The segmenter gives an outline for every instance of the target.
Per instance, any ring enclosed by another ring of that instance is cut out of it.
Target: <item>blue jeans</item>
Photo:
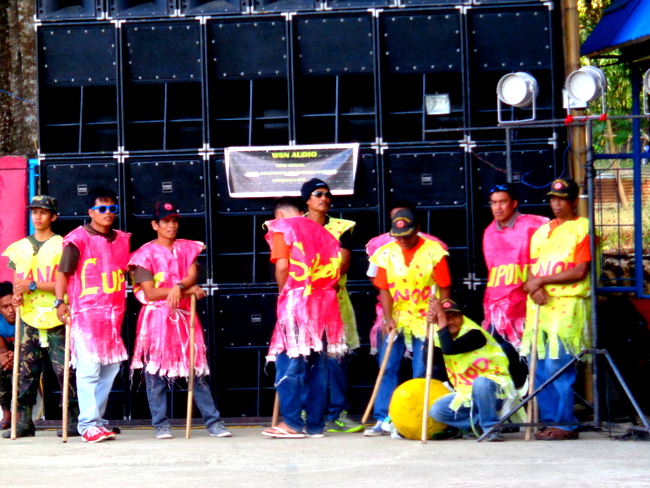
[[[382,421],[387,417],[391,398],[394,391],[398,387],[400,365],[406,350],[405,338],[403,334],[398,334],[395,339],[377,395],[374,406],[374,415],[377,421]],[[412,358],[413,378],[424,378],[426,373],[426,365],[424,355],[424,347],[425,341],[420,340],[413,337],[413,349]],[[388,334],[383,341],[379,330],[377,343],[378,345],[378,353],[377,358],[380,366],[381,366],[387,346]]]
[[[577,373],[575,366],[570,368],[546,387],[537,395],[539,410],[539,420],[544,423],[561,422],[576,422],[577,420],[574,414],[574,393],[573,386],[576,380]],[[538,359],[535,376],[535,388],[538,387],[571,360],[573,356],[567,352],[562,343],[560,342],[559,354],[558,359],[550,359],[547,346],[546,359]],[[575,430],[576,426],[557,426],[557,428],[570,431]]]
[[[312,351],[308,357],[289,358],[285,352],[278,354],[276,358],[276,378],[275,385],[279,397],[281,413],[285,422],[289,427],[297,432],[301,432],[303,428],[303,422],[301,418],[302,403],[301,398],[301,391],[305,390],[305,409],[307,414],[306,427],[307,434],[318,434],[324,430],[324,415],[327,408],[327,354]]]
[[[340,358],[328,357],[329,386],[330,392],[328,412],[328,419],[331,421],[338,420],[342,411],[350,411],[350,405],[347,397],[348,389],[348,376],[350,357],[349,353]]]
[[[168,379],[162,377],[156,374],[151,374],[145,371],[146,388],[149,405],[152,417],[152,425],[156,428],[165,425],[169,425],[169,418],[167,414],[167,398],[166,393],[169,388]],[[202,415],[205,426],[209,429],[212,425],[220,420],[220,415],[216,407],[209,387],[204,376],[195,377],[193,396],[194,400]]]
[[[82,357],[78,357],[76,363],[76,372],[77,392],[80,412],[78,423],[78,432],[83,435],[86,430],[94,426],[103,426],[106,422],[102,418],[107,406],[108,399],[114,380],[118,373],[120,368],[120,363],[113,363],[105,365],[91,361],[87,361]]]
[[[461,407],[456,411],[451,410],[450,405],[457,393],[451,393],[436,400],[428,415],[437,421],[467,432],[471,431],[472,426],[479,425],[485,432],[497,423],[499,419],[498,411],[503,407],[504,400],[497,399],[497,394],[502,393],[502,389],[496,382],[484,377],[477,377],[472,384],[472,407]]]

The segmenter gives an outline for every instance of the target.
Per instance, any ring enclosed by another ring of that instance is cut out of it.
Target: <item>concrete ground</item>
[[[611,440],[606,433],[582,433],[580,440],[556,442],[523,441],[523,433],[505,435],[508,440],[502,443],[479,443],[469,440],[429,441],[425,446],[418,441],[399,440],[388,437],[366,438],[361,434],[332,434],[320,439],[270,439],[261,435],[262,427],[233,427],[233,438],[210,438],[204,428],[195,428],[189,441],[184,438],[184,429],[173,430],[175,438],[171,440],[156,440],[151,429],[123,429],[117,440],[94,444],[85,444],[77,436],[64,445],[53,430],[37,431],[36,437],[14,440],[0,439],[0,486],[5,487],[125,487],[182,488],[219,486],[230,487],[368,487],[385,486],[416,487],[442,486],[459,487],[646,487],[650,486],[650,442]]]

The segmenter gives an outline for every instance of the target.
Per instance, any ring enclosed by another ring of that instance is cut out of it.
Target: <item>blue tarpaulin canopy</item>
[[[631,45],[650,40],[650,0],[615,0],[611,6],[605,10],[603,17],[583,44],[581,48],[581,54],[590,57],[595,57],[616,49],[624,48]]]

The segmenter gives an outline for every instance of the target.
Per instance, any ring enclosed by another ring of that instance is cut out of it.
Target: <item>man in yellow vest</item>
[[[348,372],[350,357],[349,352],[359,347],[359,340],[354,312],[346,286],[347,280],[347,274],[350,264],[353,245],[352,240],[352,231],[356,224],[352,221],[330,217],[327,213],[330,209],[332,195],[327,183],[315,177],[301,185],[301,197],[306,202],[307,210],[305,217],[321,225],[333,235],[340,243],[342,256],[341,271],[341,277],[338,283],[338,299],[341,315],[343,321],[348,353],[340,358],[329,358],[328,362],[330,393],[327,432],[360,432],[364,426],[347,418],[347,413],[350,408],[350,404],[347,397],[348,389]]]
[[[412,359],[413,378],[421,378],[425,376],[424,350],[426,337],[426,315],[428,308],[428,300],[437,287],[441,297],[448,299],[451,285],[451,279],[446,258],[448,253],[439,242],[423,238],[420,234],[420,227],[413,212],[405,208],[393,213],[390,234],[395,240],[377,249],[369,260],[378,267],[374,283],[380,292],[380,300],[384,316],[383,331],[384,340],[379,348],[379,361],[381,365],[387,351],[386,342],[391,331],[396,330],[397,334],[392,347],[374,405],[374,415],[377,422],[372,428],[364,431],[365,436],[372,437],[390,434],[383,426],[388,414],[389,405],[392,395],[399,383],[399,370],[401,361],[407,350]],[[398,311],[400,315],[396,321]]]
[[[58,320],[54,306],[54,282],[62,252],[62,237],[52,232],[51,225],[57,218],[56,199],[46,195],[41,195],[33,198],[29,207],[35,233],[9,246],[2,254],[10,259],[8,266],[15,271],[14,292],[17,302],[21,304],[21,327],[23,331],[21,339],[21,367],[19,375],[19,395],[18,399],[19,417],[17,432],[18,437],[35,436],[35,430],[32,418],[32,409],[36,402],[37,390],[44,364],[45,355],[49,356],[53,368],[62,390],[63,384],[65,341],[65,326]],[[69,407],[68,436],[78,435],[76,427],[78,414],[76,394],[71,381]]]
[[[522,354],[536,353],[531,348],[537,308],[540,307],[537,347],[538,359],[534,385],[539,386],[572,359],[572,357],[588,346],[589,302],[591,292],[589,274],[591,257],[588,219],[579,217],[576,212],[578,202],[579,188],[573,179],[561,178],[554,181],[548,194],[551,208],[556,218],[538,229],[532,236],[530,250],[531,264],[524,290],[529,295],[525,329],[521,349]],[[555,422],[577,422],[573,412],[574,400],[573,386],[576,379],[576,369],[573,366],[537,394],[540,421],[547,424]],[[579,438],[574,426],[561,425],[548,427],[534,435],[539,440],[565,440]]]
[[[501,347],[491,335],[463,314],[457,303],[451,299],[440,300],[434,297],[430,302],[429,320],[437,325],[436,345],[441,349],[449,381],[456,391],[436,400],[428,414],[435,420],[456,428],[460,431],[467,433],[478,428],[488,430],[499,421],[499,412],[503,407],[507,398],[515,398],[516,390],[509,371],[509,359]],[[491,442],[499,442],[505,440],[501,434],[494,432],[484,440]]]

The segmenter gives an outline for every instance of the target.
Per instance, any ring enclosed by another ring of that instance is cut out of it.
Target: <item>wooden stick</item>
[[[435,343],[434,332],[435,334],[435,328],[433,323],[427,323],[428,343],[426,371],[425,382],[426,380],[422,419],[422,436],[421,440],[424,445],[427,442],[429,398],[430,394],[430,383],[432,375]],[[437,286],[434,284],[431,288],[431,295],[429,301],[435,297],[437,292]]]
[[[372,410],[386,367],[392,348],[396,333],[397,328],[397,324],[399,320],[399,312],[396,312],[395,319],[395,328],[390,333],[388,339],[388,344],[376,381],[370,400],[363,417],[361,423],[365,424]]]
[[[15,440],[17,437],[18,411],[19,377],[21,346],[21,337],[22,339],[21,329],[20,306],[16,307],[14,345],[14,357],[12,377],[12,391],[11,414],[11,440]]]
[[[64,374],[62,416],[62,442],[67,444],[68,436],[68,427],[69,395],[70,373],[70,359],[71,333],[70,318],[68,317],[65,327],[65,339],[64,362]]]
[[[194,375],[195,371],[195,330],[196,308],[196,295],[191,295],[191,302],[190,324],[189,339],[189,368],[188,391],[186,427],[186,439],[190,439],[191,435],[192,412],[193,404]]]
[[[280,410],[280,406],[279,395],[277,391],[276,391],[275,395],[274,406],[273,410],[271,427],[275,427],[278,423]]]
[[[435,340],[434,339],[434,329],[435,327],[433,323],[427,324],[428,332],[428,345],[426,369],[425,390],[422,419],[422,436],[421,440],[423,444],[427,444],[428,432],[428,413],[429,407],[430,385],[432,375],[434,355]]]
[[[529,374],[528,395],[531,395],[535,390],[534,385],[535,381],[534,381],[537,364],[537,358],[538,354],[537,350],[539,323],[540,317],[541,305],[537,305],[537,308],[535,318],[535,324],[533,329],[533,333],[531,349],[531,360],[529,370]],[[527,414],[526,423],[532,423],[534,419],[534,402],[529,402],[527,409]],[[527,426],[525,433],[525,440],[530,442],[532,430],[530,426]]]

